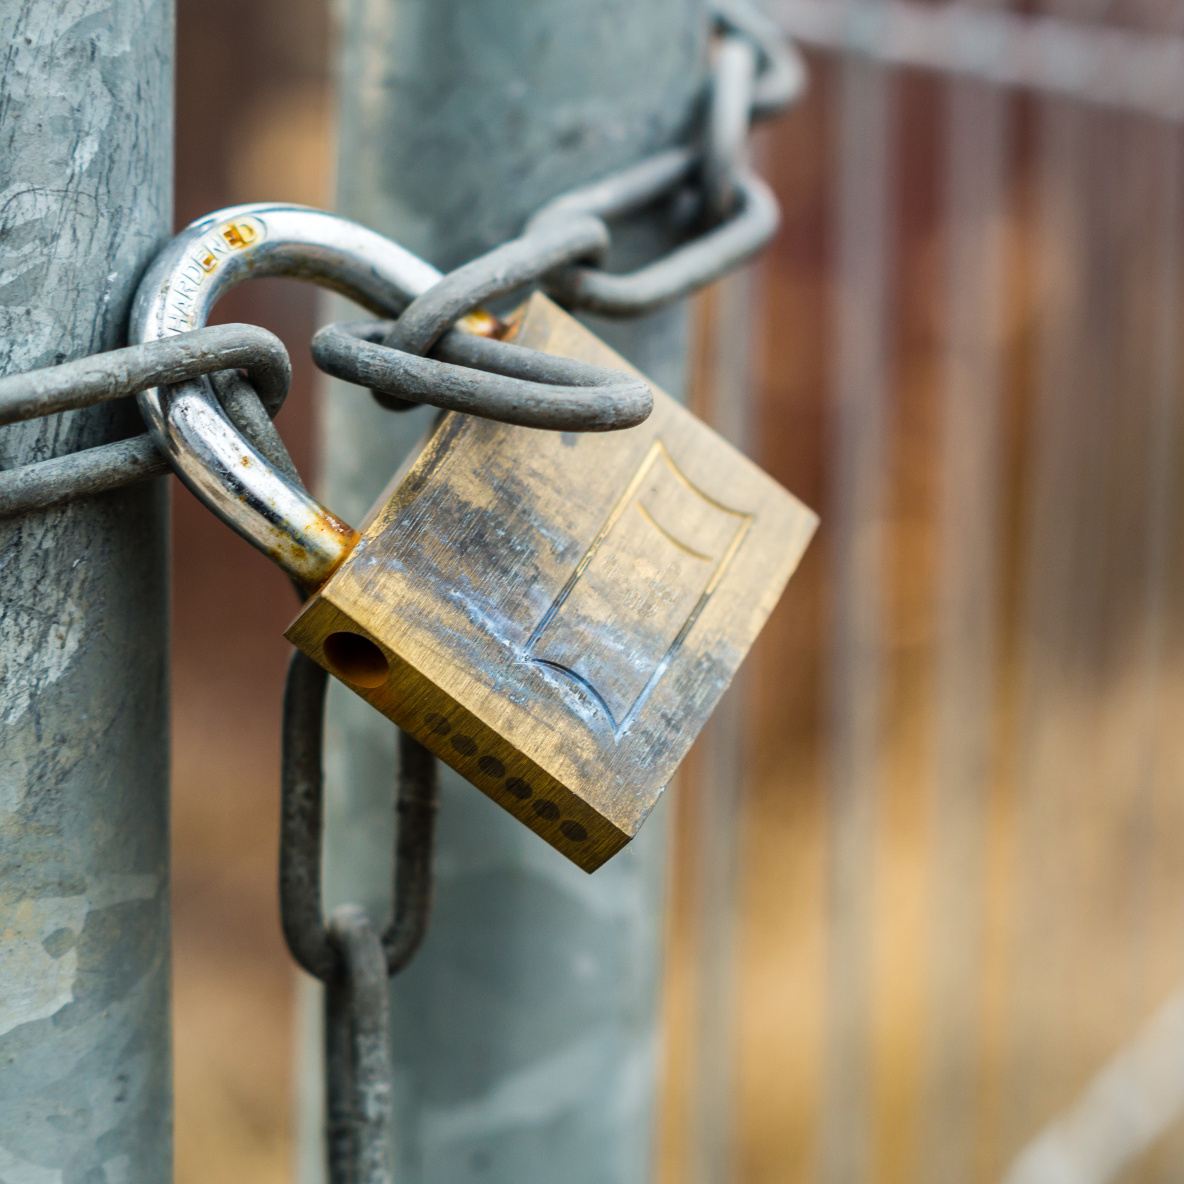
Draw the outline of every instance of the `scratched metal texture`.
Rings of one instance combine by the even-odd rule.
[[[167,878],[166,492],[161,481],[0,523],[0,1179],[9,1184],[162,1184],[171,1177],[171,1092]],[[171,206],[173,11],[171,0],[26,0],[0,5],[0,163],[0,374],[44,366],[122,344],[127,310],[140,271],[168,236]],[[0,469],[123,438],[140,430],[135,408],[122,402],[0,429]]]
[[[666,807],[660,804],[631,845],[590,878],[447,769],[442,778],[437,894],[431,931],[417,960],[392,986],[397,1178],[406,1184],[470,1181],[639,1184],[651,1176],[658,1073],[658,1014],[666,856]],[[349,0],[343,7],[337,210],[397,239],[442,268],[450,268],[518,233],[536,206],[567,188],[596,178],[684,137],[705,71],[706,12],[698,0]],[[360,898],[377,909],[389,898],[394,729],[368,706],[338,686],[331,695],[327,739],[328,903]],[[337,512],[359,522],[428,421],[424,410],[395,416],[359,399],[358,390],[330,384],[324,410],[324,496]],[[673,396],[685,391],[686,314],[681,306],[629,324],[587,320],[614,347]],[[621,267],[660,245],[655,226],[615,230]],[[304,1121],[298,1176],[309,1184],[322,1177],[312,1108]]]

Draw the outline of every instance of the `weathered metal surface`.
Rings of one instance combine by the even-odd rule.
[[[163,1184],[171,1178],[167,797],[166,494],[161,482],[0,523],[0,1064],[0,1178],[25,1184],[106,1181],[111,1184]],[[0,104],[0,373],[22,371],[119,346],[139,271],[168,238],[171,201],[173,8],[169,0],[131,0],[115,5],[84,0],[45,0],[0,5],[0,39],[6,47]],[[117,440],[139,429],[133,407],[115,403],[0,429],[0,467],[7,468]]]
[[[255,325],[229,325],[210,326],[167,340],[119,349],[55,366],[0,378],[0,424],[17,422],[121,398],[160,383],[173,383],[226,368],[244,368],[270,413],[274,415],[287,396],[291,373],[290,361],[283,343],[273,334]]]
[[[330,1149],[330,1184],[392,1184],[391,1088],[389,1054],[390,1042],[390,1018],[386,960],[379,935],[364,910],[356,904],[339,905],[328,921],[329,934],[341,953],[342,973],[327,984],[326,1025],[329,1105],[327,1139]]]
[[[615,431],[644,421],[653,404],[647,384],[639,377],[576,360],[556,358],[506,342],[453,330],[446,332],[427,358],[387,345],[382,340],[398,322],[381,321],[326,325],[313,338],[312,351],[319,368],[341,379],[370,386],[380,405],[401,411],[420,403],[526,427],[575,432]]]
[[[578,265],[560,269],[546,287],[565,304],[612,317],[638,317],[680,300],[721,277],[755,254],[771,240],[779,223],[779,211],[771,190],[755,175],[741,171],[731,174],[732,187],[738,200],[732,216],[719,225],[671,249],[657,259],[624,274]],[[682,154],[688,173],[697,163],[697,157],[689,153]],[[553,216],[550,210],[541,211],[539,220]],[[598,185],[590,188],[602,194],[609,188]],[[620,180],[632,180],[627,173]]]
[[[443,771],[434,927],[415,962],[392,986],[397,1176],[408,1184],[467,1181],[641,1184],[651,1173],[658,1042],[657,1007],[664,893],[665,819],[660,804],[634,843],[590,879],[450,771]],[[407,0],[384,4],[353,0],[344,6],[339,210],[401,241],[442,268],[451,268],[520,233],[528,217],[547,199],[678,142],[691,124],[705,73],[706,12],[691,0],[620,3],[550,0],[528,6],[507,0]],[[343,688],[331,688],[327,739],[327,890],[330,902],[363,900],[381,917],[389,891],[393,727]],[[359,522],[434,414],[426,408],[395,416],[357,402],[356,391],[333,383],[325,409],[325,498]],[[677,306],[631,324],[595,322],[596,331],[660,387],[677,396],[684,390],[686,312]],[[620,226],[612,266],[638,266],[668,242],[659,227]],[[302,1179],[316,1179],[316,1163],[304,1162]]]

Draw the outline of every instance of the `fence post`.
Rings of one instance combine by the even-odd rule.
[[[665,870],[665,810],[660,806],[632,846],[589,878],[459,778],[444,777],[434,925],[419,959],[394,985],[397,1176],[401,1184],[465,1181],[640,1184],[652,1176]],[[700,0],[403,0],[379,5],[351,0],[344,4],[338,208],[448,269],[520,232],[528,214],[549,197],[689,136],[704,77],[707,12]],[[348,694],[331,697],[328,742],[329,900],[389,900],[393,735],[388,724]],[[424,411],[397,417],[372,407],[355,389],[330,388],[326,409],[326,496],[338,510],[359,520],[428,421]],[[596,329],[675,397],[684,393],[687,310],[680,306],[630,324],[593,323]],[[616,267],[658,249],[658,223],[628,230]]]
[[[171,1178],[167,797],[167,494],[160,481],[0,524],[0,1089],[0,1179],[13,1184],[53,1184],[83,1179],[114,1184],[166,1184]],[[128,306],[141,270],[170,234],[172,180],[173,0],[42,0],[0,5],[0,40],[5,46],[0,98],[0,373],[18,372],[122,345]],[[135,406],[115,404],[0,429],[0,469],[116,439],[138,429]]]

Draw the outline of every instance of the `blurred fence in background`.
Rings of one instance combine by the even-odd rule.
[[[1180,72],[1179,4],[1059,5],[1029,16],[905,4],[845,6],[796,0],[770,6],[790,30],[819,45],[808,102],[774,131],[765,155],[785,209],[785,230],[766,264],[754,456],[823,514],[819,542],[791,587],[752,672],[740,890],[735,1180],[754,1181],[1064,1184],[1178,1180],[1184,1172],[1184,505],[1181,501]]]
[[[295,614],[295,598],[282,573],[211,514],[178,482],[172,482],[173,733],[172,772],[176,1184],[248,1179],[253,1184],[286,1184],[291,1178],[292,1010],[293,969],[279,929],[277,887],[280,702],[289,646],[281,634]],[[323,0],[177,0],[176,215],[177,228],[215,209],[248,200],[275,199],[326,207],[332,203],[329,11]],[[266,325],[286,340],[293,364],[292,393],[276,421],[302,473],[314,476],[313,399],[317,378],[307,347],[316,326],[317,291],[296,281],[268,279],[237,287],[218,304],[212,322],[244,321]]]
[[[668,1078],[661,1175],[670,1184],[1159,1184],[1184,1176],[1184,510],[1181,479],[1181,143],[1184,7],[1177,3],[1059,4],[1040,10],[769,0],[771,10],[811,47],[812,86],[804,105],[763,136],[760,161],[784,205],[784,230],[763,264],[706,297],[701,309],[699,409],[823,516],[823,527],[738,686],[682,777],[671,927]],[[278,699],[290,602],[281,577],[178,490],[175,495],[178,1180],[286,1178],[290,979],[274,916]],[[181,0],[179,42],[178,219],[236,200],[329,200],[325,15],[320,0],[251,6],[249,36],[223,38],[246,19],[229,0]],[[286,334],[298,371],[283,429],[309,464],[312,292],[272,280],[234,293],[218,317],[259,321]]]

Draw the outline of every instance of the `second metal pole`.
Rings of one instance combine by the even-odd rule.
[[[666,854],[664,807],[659,806],[631,847],[589,878],[460,779],[448,772],[442,788],[436,909],[425,950],[392,990],[396,1111],[396,1178],[403,1184],[454,1184],[466,1180],[512,1184],[641,1184],[652,1176],[659,1056],[658,1016]],[[344,12],[338,208],[448,269],[520,232],[529,213],[553,195],[687,138],[704,78],[707,14],[699,0],[397,0],[384,4],[348,0]],[[353,898],[378,906],[389,897],[394,736],[390,725],[349,694],[332,695],[327,742],[330,905]],[[325,494],[333,505],[358,521],[427,423],[430,410],[392,417],[350,390],[334,387],[326,404]],[[632,324],[593,326],[669,393],[681,397],[685,388],[686,314],[679,307]],[[622,264],[656,249],[660,232],[646,225],[625,233]]]

